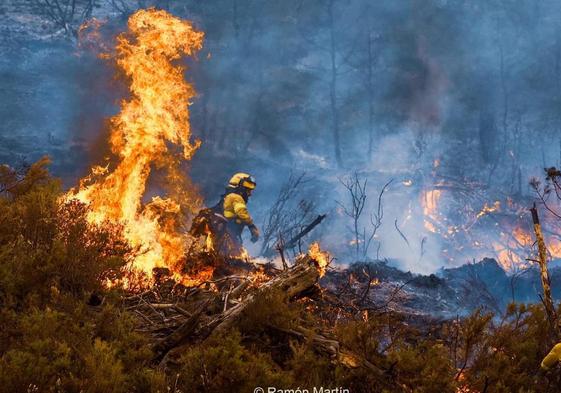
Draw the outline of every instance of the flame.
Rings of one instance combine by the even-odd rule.
[[[548,242],[547,244],[548,250],[552,257],[557,258],[561,258],[561,241],[559,238],[555,237],[548,237]]]
[[[205,245],[205,249],[207,252],[211,252],[214,251],[214,244],[211,231],[209,229],[206,233]]]
[[[471,208],[469,201],[462,205],[454,204],[444,199],[455,195],[436,188],[421,191],[420,201],[423,211],[425,229],[439,237],[442,242],[441,255],[454,265],[456,260],[461,262],[488,257],[495,258],[500,265],[507,271],[511,271],[528,266],[528,259],[534,250],[534,236],[527,210],[524,206],[525,202],[518,203],[511,198],[507,198],[503,201],[485,202],[479,211]],[[542,225],[550,230],[544,234],[550,258],[561,258],[561,239],[556,234],[561,230],[559,222],[546,215],[542,219]],[[439,183],[432,187],[441,186],[445,184]],[[467,188],[472,186],[466,181]]]
[[[235,256],[234,258],[237,258],[245,261],[249,261],[251,258],[247,250],[243,247],[241,248],[241,252],[239,256]]]
[[[480,391],[473,389],[469,386],[465,384],[458,387],[457,386],[456,393],[480,393]],[[460,376],[459,381],[462,381],[460,382],[465,383],[465,377]]]
[[[361,314],[362,314],[362,318],[364,322],[368,322],[369,318],[369,315],[368,310],[363,310]]]
[[[228,256],[229,259],[242,261],[247,262],[249,263],[252,258],[251,257],[249,253],[246,248],[242,246],[240,249],[232,250],[231,252]]]
[[[323,277],[326,271],[326,269],[329,264],[330,257],[328,253],[324,251],[321,251],[320,246],[318,242],[315,242],[310,245],[308,252],[309,257],[313,259],[316,263],[320,272],[320,277]]]
[[[497,253],[497,260],[505,270],[512,270],[517,267],[521,267],[527,265],[526,259],[535,242],[533,233],[528,229],[518,226],[513,229],[511,233],[501,232],[500,237],[500,241],[493,243],[493,247]],[[550,258],[561,258],[561,242],[558,238],[551,236],[545,236],[546,244]]]
[[[192,286],[196,286],[201,284],[212,279],[214,272],[214,267],[205,267],[204,269],[197,271],[197,276],[189,276],[179,273],[173,275],[174,280],[188,287]]]
[[[79,28],[77,32],[78,38],[78,49],[82,51],[89,51],[93,53],[98,53],[98,57],[106,59],[110,57],[107,53],[111,50],[107,47],[106,40],[102,37],[101,29],[107,22],[106,18],[102,20],[94,17],[84,22]]]
[[[213,234],[207,222],[204,227],[204,237],[205,235],[204,250],[206,252],[211,253],[215,251]]]
[[[438,204],[442,196],[442,191],[437,189],[432,190],[424,191],[421,198],[421,204],[423,208],[423,213],[425,218],[424,223],[425,228],[432,233],[436,233],[437,229],[433,223],[438,221]]]
[[[185,254],[185,239],[178,229],[184,209],[193,211],[201,204],[201,198],[189,179],[181,174],[180,165],[182,161],[189,160],[200,145],[199,141],[191,142],[188,104],[195,94],[195,90],[183,77],[184,68],[173,62],[184,56],[191,56],[201,49],[204,34],[194,29],[190,22],[177,18],[162,10],[149,9],[138,11],[128,19],[128,31],[118,36],[115,51],[111,56],[128,79],[131,98],[121,101],[121,112],[111,119],[110,146],[118,160],[112,169],[110,165],[93,167],[90,175],[81,180],[78,188],[70,190],[65,196],[65,200],[76,199],[90,206],[88,220],[93,223],[108,221],[122,224],[127,242],[138,250],[132,261],[132,268],[144,271],[150,278],[153,267],[167,267],[176,274],[180,274],[178,263]],[[142,201],[152,169],[166,169],[165,187],[169,197],[164,198],[156,196],[146,205]]]

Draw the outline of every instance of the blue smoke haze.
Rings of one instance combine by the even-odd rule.
[[[190,174],[201,187],[209,205],[217,200],[231,172],[243,171],[254,173],[259,185],[250,206],[259,223],[263,221],[288,173],[306,173],[311,180],[297,198],[315,201],[317,212],[328,212],[328,220],[312,234],[343,262],[355,259],[349,220],[339,206],[349,200],[340,180],[356,170],[367,182],[368,198],[360,225],[370,230],[370,214],[376,211],[378,194],[388,180],[395,179],[384,197],[384,221],[366,258],[384,257],[411,271],[427,273],[444,266],[459,265],[489,253],[472,245],[476,239],[500,239],[505,229],[492,220],[470,226],[473,238],[449,241],[428,231],[423,209],[427,190],[442,189],[444,194],[437,202],[448,227],[468,225],[455,215],[462,209],[473,216],[487,203],[512,198],[524,205],[533,197],[527,181],[533,176],[542,176],[543,167],[561,164],[561,4],[557,1],[440,0],[424,1],[315,0],[257,1],[249,0],[183,1],[140,2],[161,7],[192,21],[207,34],[204,48],[195,60],[188,60],[186,76],[195,84],[198,96],[191,106],[193,132],[204,142],[189,168]],[[87,54],[77,54],[75,42],[55,32],[38,10],[16,7],[10,2],[0,8],[5,36],[0,45],[0,162],[16,165],[23,160],[32,161],[47,153],[53,157],[53,173],[62,177],[66,186],[74,185],[90,165],[106,155],[104,120],[118,111],[118,101],[126,95],[123,84],[114,78],[111,66]],[[111,7],[111,1],[100,0],[94,15],[108,18],[112,31],[125,29],[126,15],[140,4],[131,0],[124,14]],[[39,39],[22,20],[48,24]]]

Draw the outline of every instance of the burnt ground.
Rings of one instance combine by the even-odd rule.
[[[425,276],[402,271],[383,262],[359,263],[351,265],[348,269],[332,270],[322,279],[321,285],[337,295],[353,294],[360,299],[367,292],[368,301],[376,305],[380,310],[384,309],[412,316],[442,319],[448,319],[467,315],[477,309],[502,314],[510,302],[535,303],[540,301],[541,286],[539,269],[533,268],[509,276],[494,259],[485,259],[480,262],[450,269],[442,269],[438,273]],[[550,270],[552,290],[555,299],[561,299],[561,268],[556,267]],[[371,281],[370,290],[366,288]]]

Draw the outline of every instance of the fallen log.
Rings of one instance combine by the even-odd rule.
[[[254,303],[255,299],[260,298],[274,292],[280,294],[285,302],[294,300],[300,297],[316,285],[320,277],[320,270],[318,269],[317,262],[309,256],[305,255],[297,259],[293,267],[283,272],[271,280],[265,283],[254,292],[249,295],[240,303],[228,309],[211,322],[208,327],[208,331],[205,338],[212,334],[218,334],[226,332],[233,328],[243,314],[246,309]]]
[[[234,330],[244,331],[246,324],[253,319],[256,311],[271,299],[287,304],[305,298],[312,304],[321,304],[323,297],[319,282],[329,262],[327,255],[321,252],[317,244],[311,247],[309,254],[298,257],[289,269],[264,273],[274,277],[261,283],[251,275],[232,275],[216,279],[180,292],[166,291],[162,294],[157,290],[130,297],[125,302],[126,308],[138,314],[142,331],[150,335],[154,341],[152,348],[154,362],[162,368],[173,368],[178,365],[178,359],[194,345],[203,343],[212,336],[228,334]],[[278,323],[266,318],[264,324],[259,327],[258,334],[265,334],[281,340],[283,346],[289,350],[295,341],[305,343],[309,348],[335,365],[349,369],[361,369],[389,386],[389,391],[404,392],[408,390],[401,385],[385,370],[369,361],[365,358],[343,347],[339,341],[330,337],[330,333],[309,322]]]
[[[302,238],[306,235],[318,225],[321,223],[326,216],[324,213],[323,215],[319,215],[308,225],[298,234],[287,242],[285,243],[284,248],[286,249],[290,249],[295,247]]]
[[[173,332],[170,336],[160,340],[154,347],[156,355],[155,360],[160,361],[160,365],[164,366],[174,356],[166,356],[169,351],[190,341],[190,336],[196,336],[196,341],[203,341],[212,334],[219,334],[227,332],[234,328],[247,308],[252,306],[256,300],[274,292],[281,294],[283,301],[287,302],[298,298],[316,285],[320,277],[320,270],[317,261],[306,255],[295,260],[295,265],[262,285],[239,302],[222,312],[212,316],[205,322],[201,323],[201,315],[208,305],[203,306],[200,311],[188,319],[180,328]],[[234,300],[242,291],[246,289],[248,284],[243,282],[234,289],[234,296],[229,296],[229,300]]]
[[[178,329],[168,337],[160,341],[155,347],[158,355],[157,360],[161,360],[160,366],[165,367],[183,352],[192,337],[196,335],[196,341],[203,341],[212,335],[218,335],[227,333],[236,328],[244,316],[244,312],[254,305],[258,300],[274,293],[279,295],[284,302],[291,302],[315,291],[325,266],[309,255],[304,255],[297,259],[293,266],[262,285],[239,302],[218,315],[211,317],[210,321],[197,326],[201,319],[202,311],[193,316]],[[383,379],[384,371],[360,356],[342,348],[339,342],[301,326],[290,329],[269,325],[270,328],[302,341],[308,342],[315,351],[327,357],[335,364],[349,368],[363,368]],[[239,286],[245,288],[247,284],[243,283]]]
[[[197,327],[205,308],[203,306],[198,312],[192,315],[180,326],[168,336],[156,343],[152,348],[158,361],[162,360],[169,350],[182,344],[184,340],[192,334]]]
[[[296,235],[286,242],[282,241],[283,244],[277,244],[277,247],[268,248],[261,254],[266,257],[271,257],[274,253],[275,249],[278,249],[278,246],[282,246],[282,250],[287,250],[295,248],[300,240],[310,232],[318,225],[321,223],[326,216],[326,214],[322,214],[324,215],[319,215],[309,224],[305,227]]]

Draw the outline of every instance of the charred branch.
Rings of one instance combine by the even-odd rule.
[[[164,368],[173,367],[175,361],[188,346],[203,342],[211,336],[222,335],[239,328],[252,308],[262,299],[274,295],[287,304],[303,299],[323,307],[330,302],[324,298],[318,283],[324,268],[318,261],[309,255],[303,255],[295,260],[294,265],[278,273],[267,281],[255,286],[249,276],[234,275],[213,280],[197,287],[179,291],[169,291],[165,293],[158,290],[161,284],[148,291],[127,298],[125,302],[126,308],[135,312],[139,319],[139,331],[149,334],[155,339],[152,348],[154,354],[154,361]],[[308,344],[318,355],[327,357],[333,364],[350,369],[362,368],[382,379],[388,379],[383,369],[364,358],[343,347],[341,343],[315,328],[297,323],[291,327],[279,326],[269,322],[265,328],[283,337],[288,349],[293,340]],[[374,279],[374,272],[371,272],[369,282]]]
[[[292,239],[302,232],[303,227],[315,214],[315,204],[301,197],[302,186],[303,188],[309,180],[304,172],[297,176],[291,173],[286,182],[282,185],[275,201],[269,210],[265,221],[263,224],[263,243],[261,249],[260,254],[264,256],[272,256],[276,247],[281,239]],[[289,240],[283,248],[286,251],[294,249],[298,245],[298,241],[305,236],[305,234],[293,243]]]
[[[295,247],[301,239],[314,229],[315,227],[321,223],[326,216],[325,214],[323,215],[318,215],[311,223],[306,226],[295,236],[286,243],[283,248],[286,249],[291,249]]]
[[[542,302],[543,302],[550,324],[552,333],[555,341],[559,340],[560,334],[560,328],[558,324],[557,316],[553,302],[551,292],[549,272],[547,266],[547,250],[543,236],[536,206],[535,205],[530,209],[532,216],[533,225],[538,247],[539,262],[543,292]]]
[[[33,0],[36,5],[39,9],[55,26],[64,30],[66,34],[76,36],[78,28],[84,21],[90,17],[96,0]]]

